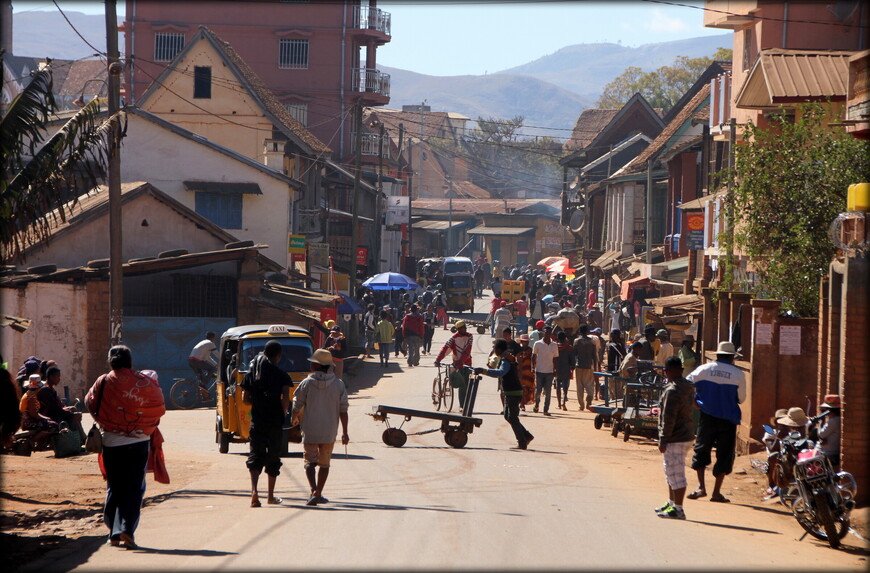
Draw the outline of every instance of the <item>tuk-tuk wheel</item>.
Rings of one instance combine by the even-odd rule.
[[[485,334],[486,330],[486,327],[484,326],[478,326],[477,329],[478,334]]]
[[[407,435],[403,430],[396,428],[387,428],[382,435],[382,440],[386,445],[394,447],[401,447],[407,442]]]
[[[626,425],[624,429],[623,438],[623,442],[627,442],[631,436],[632,432],[631,427],[632,426]]]
[[[614,420],[612,425],[611,432],[612,437],[617,437],[619,432],[621,429],[621,422],[617,420]]]
[[[230,434],[226,433],[222,431],[222,420],[220,416],[217,416],[216,425],[216,441],[218,444],[219,453],[225,454],[228,453],[229,446],[230,440]]]
[[[603,418],[601,414],[597,414],[594,419],[593,422],[594,428],[597,430],[601,429],[601,428],[603,424]]]
[[[465,431],[458,429],[450,429],[445,434],[445,442],[453,448],[462,448],[467,444],[468,436]]]

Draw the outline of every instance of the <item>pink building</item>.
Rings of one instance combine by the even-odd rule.
[[[391,40],[391,15],[376,7],[376,0],[342,0],[330,2],[299,0],[284,0],[267,2],[178,2],[126,0],[126,21],[121,26],[125,36],[125,51],[131,62],[126,71],[126,99],[128,104],[135,104],[148,87],[193,37],[201,25],[206,25],[236,50],[293,116],[336,152],[336,159],[345,160],[352,152],[353,105],[359,100],[363,106],[381,106],[389,103],[390,77],[377,69],[376,50]]]

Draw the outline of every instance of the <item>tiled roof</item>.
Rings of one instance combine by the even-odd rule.
[[[69,67],[62,85],[56,83],[56,92],[63,95],[72,95],[79,96],[84,92],[86,96],[98,95],[104,97],[108,94],[107,81],[107,68],[105,63],[99,60],[79,60],[71,63]]]
[[[658,155],[669,141],[676,133],[692,116],[709,96],[710,92],[710,84],[705,84],[686,106],[675,117],[672,121],[668,123],[659,135],[655,138],[651,144],[625,167],[621,172],[625,175],[644,171],[648,160]]]
[[[416,140],[420,138],[422,129],[423,139],[435,137],[445,137],[453,138],[453,133],[443,134],[439,133],[442,128],[448,128],[449,113],[445,112],[408,112],[379,108],[374,112],[378,119],[382,121],[392,136],[397,137],[400,123],[404,125],[406,137],[411,137]]]
[[[570,139],[564,144],[563,149],[566,153],[588,146],[594,139],[613,119],[620,110],[596,109],[585,109],[579,117],[575,125]]]
[[[506,214],[510,208],[517,212],[525,208],[540,204],[548,205],[557,208],[561,208],[561,200],[529,199],[458,199],[454,198],[452,202],[452,211],[474,214]],[[450,206],[447,198],[430,199],[426,198],[423,199],[414,199],[411,204],[415,215],[418,208],[432,211],[448,211]]]
[[[263,107],[280,122],[279,128],[283,127],[294,136],[302,141],[310,147],[313,153],[320,154],[328,154],[331,150],[325,144],[293,117],[275,97],[269,88],[228,43],[224,41],[208,28],[200,25],[200,31],[206,36],[210,38],[218,49],[235,67]]]
[[[453,190],[457,197],[465,197],[481,199],[490,199],[491,195],[489,192],[473,183],[469,181],[454,181]]]

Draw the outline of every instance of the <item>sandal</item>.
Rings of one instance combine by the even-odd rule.
[[[729,503],[730,501],[729,499],[720,494],[714,494],[710,499],[711,502],[725,503]]]
[[[691,500],[702,498],[707,496],[707,492],[701,489],[697,489],[692,492],[686,495],[687,500],[688,499],[693,499]]]

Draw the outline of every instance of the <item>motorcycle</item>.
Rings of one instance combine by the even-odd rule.
[[[809,534],[828,543],[833,548],[839,547],[841,539],[848,533],[850,525],[850,512],[855,506],[855,499],[857,492],[857,484],[853,476],[847,472],[835,472],[830,460],[820,452],[812,447],[812,442],[793,431],[783,442],[789,441],[799,450],[793,468],[796,495],[791,503],[792,512],[800,525]],[[815,422],[825,417],[827,412],[812,419]]]

